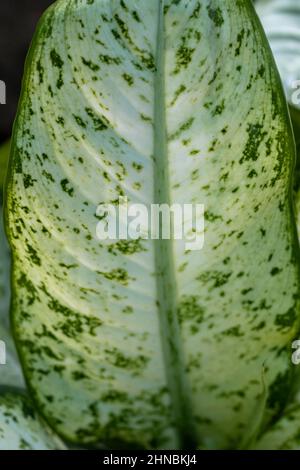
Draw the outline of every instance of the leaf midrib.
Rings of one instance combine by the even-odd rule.
[[[159,225],[159,239],[155,241],[155,255],[159,321],[168,384],[171,397],[171,405],[177,433],[178,444],[180,448],[194,448],[197,442],[192,407],[191,393],[184,366],[182,342],[177,313],[177,288],[175,276],[175,266],[173,252],[172,240],[162,240],[161,235],[161,219]],[[156,62],[154,117],[154,203],[171,205],[167,137],[165,86],[165,39],[164,0],[157,0],[159,4],[157,41]]]

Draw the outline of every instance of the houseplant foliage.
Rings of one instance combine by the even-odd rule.
[[[297,51],[299,49],[300,37],[299,19],[300,15],[300,6],[298,0],[255,0],[255,6],[258,14],[262,22],[280,72],[287,94],[288,101],[300,109],[300,103],[293,102],[293,94],[299,98],[299,94],[295,93],[296,87],[294,82],[299,82],[300,62],[300,57]]]
[[[0,148],[0,165],[1,169],[0,190],[0,248],[1,252],[0,261],[0,339],[5,342],[6,350],[6,365],[0,365],[0,450],[8,450],[25,449],[40,450],[64,448],[64,446],[61,442],[40,419],[33,407],[33,403],[25,392],[25,386],[23,376],[10,330],[9,319],[9,302],[10,290],[9,286],[10,272],[10,256],[2,222],[2,205],[3,177],[5,173],[8,159],[9,142]]]
[[[0,386],[7,386],[24,388],[24,382],[20,366],[13,341],[10,333],[9,316],[10,284],[9,286],[10,272],[10,254],[4,231],[3,220],[3,186],[9,154],[9,142],[0,147],[0,166],[1,170],[0,187],[0,339],[5,342],[6,348],[7,367],[0,367]]]
[[[24,387],[23,377],[12,338],[10,332],[9,320],[10,280],[10,257],[9,250],[4,231],[3,220],[3,189],[4,177],[7,165],[9,152],[9,143],[5,143],[0,149],[0,166],[1,170],[0,187],[0,251],[1,255],[0,260],[0,339],[6,343],[6,351],[7,367],[0,367],[0,385],[19,387]]]
[[[40,450],[63,449],[60,441],[41,421],[29,398],[18,391],[7,391],[0,394],[0,450]]]
[[[292,204],[292,182],[295,154],[286,101],[275,64],[251,1],[141,0],[61,0],[48,10],[40,24],[28,58],[22,96],[13,135],[12,154],[6,192],[6,214],[7,232],[13,253],[12,316],[14,335],[28,385],[38,410],[59,435],[74,443],[135,446],[147,448],[248,448],[259,433],[268,428],[285,406],[294,382],[290,346],[299,331],[299,250]],[[96,207],[114,201],[125,195],[130,202],[155,203],[203,203],[206,208],[206,239],[203,251],[185,252],[184,243],[164,240],[104,241],[96,240]]]
[[[298,154],[300,147],[300,59],[299,49],[300,43],[300,3],[296,0],[256,0],[255,6],[262,22],[280,72],[281,76],[286,92],[287,99],[290,105],[291,118],[293,123]],[[299,232],[300,226],[299,184],[300,180],[299,175],[299,159],[298,157],[296,176],[296,182],[295,186],[296,194],[297,222]]]
[[[294,191],[295,209],[297,218],[298,234],[300,233],[300,207],[299,203],[300,199],[299,157],[300,141],[299,87],[300,67],[299,56],[300,26],[299,22],[300,18],[300,8],[297,0],[255,0],[255,6],[261,20],[274,55],[286,93],[287,100],[289,104],[297,151],[297,163],[294,176]],[[260,440],[254,444],[254,449],[290,450],[299,450],[300,446],[299,431],[300,431],[299,420],[299,382],[296,381],[294,397],[282,416]]]

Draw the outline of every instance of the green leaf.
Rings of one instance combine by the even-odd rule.
[[[0,365],[0,385],[8,385],[23,388],[24,386],[24,381],[21,369],[13,341],[10,332],[9,312],[10,292],[10,255],[7,241],[5,236],[3,222],[2,192],[3,188],[4,176],[8,162],[9,148],[9,143],[6,143],[0,147],[0,341],[5,342],[6,364]]]
[[[9,300],[10,292],[9,294],[10,262],[10,257],[8,245],[5,235],[4,231],[3,222],[3,207],[0,201],[0,250],[1,255],[0,260],[0,323],[8,327],[8,320]]]
[[[44,450],[61,449],[64,447],[61,443],[45,426],[40,420],[35,411],[32,404],[28,398],[17,392],[6,392],[0,396],[0,450]]]
[[[0,152],[0,186],[1,192],[4,185],[5,178],[6,174],[6,170],[8,162],[8,158],[10,150],[10,140],[9,140],[2,144],[1,143]]]
[[[266,433],[262,437],[252,449],[253,450],[300,450],[300,406],[298,405],[289,408],[281,419]]]
[[[300,85],[300,5],[298,0],[256,0],[255,5],[265,30],[268,39],[275,57],[286,91],[287,98],[290,105],[290,112],[293,125],[298,157],[295,178],[295,204],[296,208],[298,232],[300,237],[300,208],[299,204],[300,196],[299,192],[300,186],[300,95],[299,91]]]
[[[299,51],[300,41],[300,29],[299,25],[300,15],[300,5],[298,0],[256,0],[255,5],[263,25],[275,58],[286,90],[288,102],[300,110],[300,95],[299,91],[300,85],[300,55]]]
[[[300,68],[300,54],[299,50],[300,40],[300,6],[298,0],[256,0],[256,7],[264,27],[280,71],[282,80],[285,86],[287,98],[290,105],[290,110],[297,150],[297,163],[294,178],[294,195],[296,218],[298,233],[300,237],[300,122],[300,103],[294,100],[299,97],[299,92],[296,91],[296,83],[299,90]],[[295,396],[291,395],[292,399],[290,404],[281,417],[260,439],[253,449],[268,450],[300,450],[300,433],[299,420],[300,416],[299,399],[299,394],[295,393]],[[298,368],[297,371],[297,379],[294,385],[294,392],[299,390],[300,380]]]
[[[9,330],[0,323],[0,341],[4,342],[5,346],[6,364],[1,363],[0,368],[0,385],[17,387],[24,388],[25,386],[20,364],[17,355],[14,344],[11,337]],[[1,349],[2,352],[2,346]]]
[[[266,406],[258,411],[262,427],[284,407],[293,378],[290,345],[299,330],[299,250],[291,204],[291,182],[295,156],[286,103],[274,62],[251,2],[226,0],[204,1],[61,0],[42,19],[27,62],[23,91],[13,138],[12,159],[7,188],[7,226],[14,257],[12,310],[14,331],[30,390],[42,414],[61,436],[75,442],[155,448],[236,448],[246,439],[249,426],[258,430],[257,405],[264,393],[260,374],[265,367]],[[204,203],[206,210],[205,244],[202,251],[186,251],[183,241],[146,240],[113,242],[96,240],[97,205],[115,201],[126,195],[131,203]]]
[[[9,250],[4,231],[3,220],[3,188],[5,175],[8,162],[9,150],[10,146],[10,142],[6,142],[0,146],[0,251],[1,254],[0,259],[0,324],[8,325],[9,296],[9,288],[10,266],[10,259]]]
[[[12,338],[10,332],[9,315],[9,306],[10,290],[9,286],[10,272],[10,255],[7,242],[4,231],[3,221],[2,193],[4,180],[8,159],[10,143],[6,143],[0,147],[0,254],[0,336],[1,346],[0,383],[0,450],[18,450],[31,449],[38,450],[60,448],[64,447],[58,438],[53,436],[52,434],[39,419],[29,398],[19,391],[25,388],[24,381],[20,365]],[[2,363],[4,353],[6,364]]]

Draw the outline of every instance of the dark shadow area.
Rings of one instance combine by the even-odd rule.
[[[0,143],[10,136],[19,96],[25,58],[38,20],[43,12],[54,0],[1,0],[0,11],[0,80],[4,81],[6,85],[6,105],[0,105]]]

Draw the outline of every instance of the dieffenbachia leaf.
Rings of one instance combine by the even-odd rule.
[[[64,448],[59,439],[53,435],[39,419],[28,397],[18,391],[25,388],[24,381],[20,365],[12,338],[10,333],[9,316],[9,300],[10,294],[9,290],[10,270],[10,255],[7,242],[4,231],[3,219],[2,193],[8,159],[9,149],[9,142],[0,147],[0,354],[0,388],[1,392],[0,397],[0,450],[18,450],[29,449],[40,450],[47,449]],[[3,386],[5,391],[9,387],[13,387],[16,391],[3,392]]]
[[[256,0],[255,5],[263,25],[275,57],[286,91],[287,98],[290,105],[290,112],[292,120],[297,151],[297,162],[295,174],[294,193],[296,219],[299,238],[300,238],[300,98],[299,90],[300,86],[300,4],[298,0]]]
[[[4,343],[5,347],[3,347],[3,343],[1,343],[0,348],[1,352],[0,371],[0,385],[11,386],[23,388],[25,386],[20,364],[15,349],[15,347],[8,329],[6,328],[0,323],[0,341]]]
[[[6,174],[9,153],[10,151],[10,140],[9,140],[0,145],[0,183],[1,193],[3,187]]]
[[[6,327],[8,326],[8,318],[10,290],[9,284],[10,276],[10,257],[8,245],[4,232],[3,221],[3,209],[1,201],[2,195],[2,190],[0,186],[0,324]]]
[[[265,369],[266,406],[260,418],[263,427],[284,406],[292,380],[291,343],[299,329],[298,301],[299,283],[298,244],[291,207],[291,176],[294,163],[294,146],[285,100],[275,65],[251,1],[227,0],[62,0],[49,10],[40,25],[30,53],[15,130],[7,196],[7,224],[14,257],[13,282],[14,297],[12,309],[15,335],[33,397],[50,424],[67,439],[82,443],[102,441],[152,448],[204,447],[209,448],[236,448],[250,429],[257,429],[257,402],[265,391],[261,378]],[[99,241],[96,236],[96,210],[99,203],[113,202],[126,195],[130,203],[204,203],[206,210],[205,244],[202,251],[186,251],[184,242],[157,240]]]
[[[298,0],[256,0],[255,5],[263,25],[275,57],[286,91],[288,101],[290,105],[291,116],[293,124],[298,156],[298,160],[296,178],[296,203],[298,232],[300,235],[299,183],[300,157],[300,95],[299,91],[300,85],[300,4]]]
[[[299,404],[289,408],[281,419],[267,432],[260,439],[253,448],[253,450],[300,450],[300,407]]]
[[[10,271],[10,258],[8,244],[5,236],[3,222],[3,189],[6,170],[7,165],[8,161],[10,144],[9,142],[0,146],[0,325],[8,326],[9,297],[9,293],[10,287],[9,288]]]
[[[290,107],[291,115],[293,126],[296,145],[297,151],[297,160],[294,177],[294,194],[295,208],[297,228],[299,237],[300,239],[300,111],[293,107]]]
[[[300,234],[300,192],[299,189],[296,193],[296,208],[297,224],[298,234]]]
[[[287,94],[288,101],[296,107],[300,109],[300,95],[299,91],[300,85],[300,55],[299,51],[300,43],[300,4],[298,0],[256,0],[255,6],[263,25],[281,75]]]
[[[13,341],[11,337],[9,321],[10,284],[10,255],[7,241],[5,236],[3,222],[3,208],[2,204],[3,200],[2,195],[5,170],[7,165],[9,144],[4,144],[0,149],[0,342],[1,355],[0,360],[0,384],[24,388],[24,382],[22,373]]]
[[[299,112],[300,106],[298,89],[300,84],[300,54],[299,50],[300,40],[300,5],[298,0],[256,0],[255,4],[278,65],[282,80],[285,86],[287,98],[290,105],[290,110],[297,150],[298,160],[295,175],[294,191],[298,233],[300,236],[300,177],[299,173],[300,159],[300,114]],[[300,450],[300,431],[299,420],[300,416],[299,401],[299,396],[296,396],[293,404],[286,409],[282,418],[263,435],[254,448],[259,450]]]
[[[7,392],[0,395],[0,450],[51,450],[64,448],[59,439],[53,436],[52,432],[47,429],[44,424],[39,418],[30,400],[25,396],[17,392]]]
[[[0,450],[43,449],[63,448],[58,438],[53,436],[43,423],[40,422],[29,399],[22,393],[14,391],[3,393],[3,386],[5,391],[9,387],[24,389],[25,387],[23,376],[13,341],[10,333],[9,320],[9,290],[10,268],[10,258],[7,241],[5,237],[2,216],[2,202],[0,199],[0,314],[0,409]],[[0,167],[5,166],[6,157],[4,153],[2,155],[0,147]],[[0,197],[2,197],[2,184],[0,184]]]

